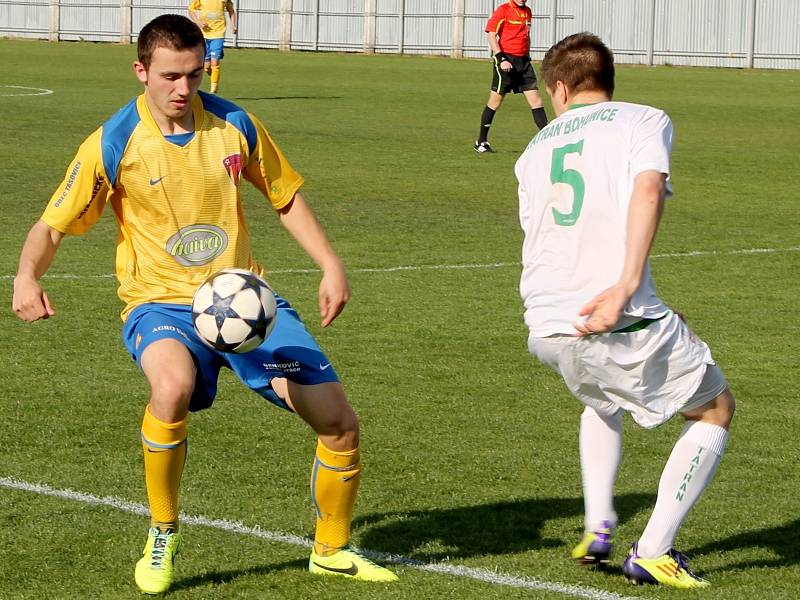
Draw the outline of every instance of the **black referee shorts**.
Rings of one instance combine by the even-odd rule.
[[[493,75],[492,80],[491,89],[499,94],[504,95],[511,91],[518,93],[530,90],[538,90],[538,85],[536,75],[532,66],[530,56],[518,56],[505,54],[506,58],[512,64],[512,68],[509,72],[501,70],[497,59],[493,57],[492,62]]]

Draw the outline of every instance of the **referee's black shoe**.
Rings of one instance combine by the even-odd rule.
[[[474,145],[474,150],[478,153],[495,153],[495,151],[490,145],[487,141],[480,142],[476,141]]]

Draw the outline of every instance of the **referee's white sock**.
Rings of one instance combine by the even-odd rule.
[[[727,443],[728,433],[722,426],[690,420],[685,426],[666,464],[660,480],[657,501],[652,515],[638,543],[638,555],[647,558],[655,558],[667,553],[673,546],[679,529],[688,514],[714,476]]]
[[[604,520],[613,528],[617,525],[617,516],[613,504],[614,488],[622,452],[622,409],[610,417],[601,416],[594,409],[586,407],[581,417],[579,440],[585,511],[585,531],[597,531]]]

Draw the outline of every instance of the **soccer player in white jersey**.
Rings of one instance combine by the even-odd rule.
[[[657,295],[648,264],[648,256],[669,190],[669,159],[673,133],[671,121],[663,111],[648,106],[612,101],[615,73],[612,53],[596,35],[580,33],[561,40],[546,53],[541,70],[557,118],[535,136],[515,166],[519,185],[520,221],[524,234],[521,284],[531,354],[560,374],[571,393],[586,406],[581,418],[579,442],[585,505],[585,534],[571,554],[580,564],[608,563],[617,519],[612,497],[622,450],[622,415],[626,410],[641,427],[654,428],[680,412],[686,422],[661,475],[656,505],[645,529],[623,563],[623,574],[634,582],[660,584],[678,588],[703,588],[710,584],[690,570],[686,557],[673,547],[680,526],[713,477],[725,448],[736,403],[708,348]]]

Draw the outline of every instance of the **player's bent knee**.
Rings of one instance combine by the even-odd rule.
[[[326,420],[308,421],[323,444],[331,450],[340,452],[354,449],[359,446],[359,425],[357,416],[350,406],[346,404],[346,409],[333,414],[328,414]]]
[[[735,398],[729,388],[726,388],[720,396],[718,397],[721,410],[723,410],[727,418],[729,426],[735,412],[736,406]]]
[[[356,449],[359,445],[359,438],[357,432],[346,432],[340,435],[330,435],[318,434],[318,437],[326,447],[335,452],[344,452]]]
[[[188,412],[189,405],[194,389],[194,377],[188,377],[181,374],[173,377],[163,377],[151,382],[151,394],[150,401],[151,413],[158,419],[168,422],[173,422],[183,419]]]
[[[730,426],[735,410],[735,399],[729,388],[727,388],[711,401],[705,405],[691,411],[684,413],[684,417],[688,420],[699,421],[717,425],[727,430]]]
[[[357,415],[348,402],[340,383],[334,382],[308,386],[299,385],[289,382],[289,396],[297,413],[317,434],[330,449],[338,451],[351,449],[357,447],[359,435],[359,425]]]
[[[318,434],[345,440],[357,440],[359,432],[359,424],[357,416],[352,408],[346,401],[344,404],[339,405],[336,410],[327,411],[323,418],[317,419],[314,423],[310,423]]]
[[[174,379],[166,379],[153,386],[151,390],[151,396],[156,399],[161,403],[172,405],[187,403],[192,395],[194,387],[194,380],[183,380],[179,378]]]

